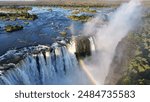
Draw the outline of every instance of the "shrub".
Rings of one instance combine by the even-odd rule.
[[[75,15],[71,15],[67,17],[71,19],[71,20],[78,21],[86,22],[92,18],[92,16],[88,15],[81,15],[79,16]]]
[[[6,27],[5,25],[5,31],[7,32],[11,32],[21,30],[23,29],[23,26],[15,25],[16,26],[11,25],[7,25]]]

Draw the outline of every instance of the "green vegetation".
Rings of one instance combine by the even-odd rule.
[[[135,34],[131,37],[135,39],[136,37],[136,41],[135,45],[136,47],[135,56],[131,59],[130,60],[128,64],[128,69],[126,73],[124,75],[118,82],[118,84],[129,84],[133,85],[138,84],[143,85],[143,84],[145,85],[150,84],[150,37],[149,24],[148,26],[143,28],[144,32],[141,34]]]
[[[88,7],[85,8],[81,7],[83,8],[76,9],[71,13],[74,14],[78,14],[82,12],[89,13],[96,13],[97,11]]]
[[[59,33],[61,34],[61,35],[65,37],[67,34],[67,32],[63,31]]]
[[[67,17],[70,18],[72,20],[77,21],[86,22],[90,20],[93,16],[89,15],[81,15],[79,16],[75,15],[71,15]]]
[[[88,14],[82,14],[82,15],[79,13],[84,13],[82,12],[87,13],[96,13],[97,11],[88,7],[83,7],[81,8],[77,8],[72,11],[72,15],[68,16],[68,18],[70,18],[72,20],[77,21],[86,22],[90,20],[93,16]],[[81,15],[76,15],[79,14],[80,14]]]
[[[25,25],[28,25],[30,23],[28,22],[24,22]]]
[[[74,10],[74,12],[73,10],[71,14],[79,14],[81,12],[78,10]]]
[[[0,19],[5,20],[17,20],[15,19],[24,20],[34,20],[38,18],[37,15],[32,14],[32,15],[28,13],[0,13]]]
[[[9,13],[27,13],[27,11],[32,9],[32,7],[26,7],[12,6],[7,6],[9,7],[5,6],[4,7],[0,7],[0,11],[3,11]]]
[[[81,8],[80,11],[83,12],[92,13],[96,13],[97,11],[93,9],[87,8]]]
[[[71,30],[71,27],[69,26],[64,28],[66,29],[64,30]]]
[[[5,31],[8,32],[12,32],[16,31],[24,29],[23,28],[23,26],[15,25],[16,26],[11,25],[7,25],[6,27],[5,25]]]
[[[23,20],[34,20],[38,18],[37,15],[33,14],[29,14],[28,11],[29,10],[33,9],[31,7],[27,7],[13,6],[7,6],[9,7],[5,6],[7,7],[0,7],[0,11],[2,11],[0,14],[0,19],[3,20],[8,20],[15,21],[16,19]]]

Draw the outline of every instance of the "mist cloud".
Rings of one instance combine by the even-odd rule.
[[[102,18],[98,15],[92,20],[86,24],[85,25],[83,32],[85,34],[94,34],[95,38],[96,38],[95,42],[96,42],[97,53],[96,53],[92,55],[92,60],[89,60],[87,59],[84,61],[87,67],[90,71],[96,80],[97,82],[97,84],[104,84],[105,79],[111,66],[110,67],[113,58],[115,54],[115,50],[118,44],[128,33],[136,28],[139,23],[141,19],[142,12],[142,8],[141,4],[139,0],[132,0],[128,3],[126,3],[122,5],[116,10],[113,13],[109,21],[104,26],[103,24],[104,22]]]

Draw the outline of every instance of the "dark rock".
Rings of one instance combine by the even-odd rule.
[[[75,40],[76,51],[75,55],[76,53],[77,58],[83,58],[87,56],[90,56],[91,54],[91,49],[89,37],[77,37]]]

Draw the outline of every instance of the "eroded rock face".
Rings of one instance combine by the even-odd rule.
[[[110,66],[111,66],[111,67],[105,81],[105,84],[112,85],[117,84],[120,79],[125,74],[128,69],[128,64],[131,58],[132,59],[134,57],[135,53],[136,46],[134,45],[135,41],[132,39],[127,38],[129,37],[124,37],[126,38],[122,39],[122,41],[120,41],[117,47],[115,52],[116,52],[112,62]]]
[[[91,54],[91,49],[89,37],[79,37],[75,39],[76,49],[76,53],[75,53],[78,59],[79,58],[83,58],[87,56],[90,56]]]

